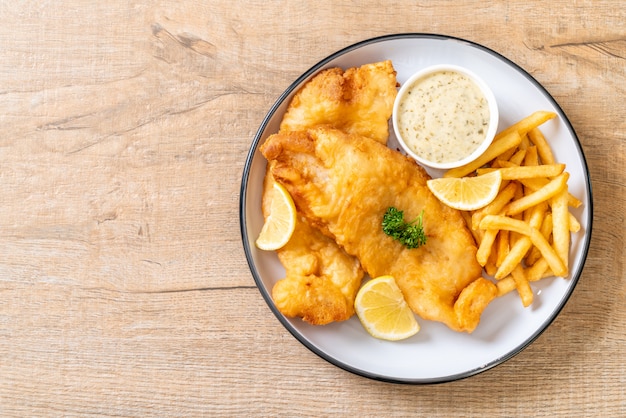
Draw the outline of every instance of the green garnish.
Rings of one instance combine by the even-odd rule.
[[[423,210],[417,218],[410,222],[405,222],[403,212],[393,207],[389,207],[383,217],[382,228],[385,233],[398,241],[410,249],[418,248],[426,243],[427,237],[425,234],[423,227]]]

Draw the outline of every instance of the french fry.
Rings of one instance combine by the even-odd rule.
[[[462,212],[464,221],[470,228],[478,247],[476,257],[488,275],[494,277],[499,297],[507,294],[513,290],[517,291],[524,307],[531,305],[534,297],[530,283],[549,276],[564,276],[568,275],[570,234],[581,230],[581,225],[569,209],[581,207],[582,202],[568,191],[567,183],[570,178],[565,165],[557,162],[548,142],[539,126],[557,115],[553,112],[539,110],[498,133],[491,145],[479,159],[462,167],[446,171],[443,177],[461,177],[469,175],[480,175],[497,170],[502,174],[502,184],[494,200],[486,206],[472,212]]]
[[[564,172],[542,187],[542,188],[508,204],[504,210],[507,215],[514,215],[522,212],[527,209],[553,197],[563,190],[567,185],[567,181],[570,173]]]
[[[548,111],[537,111],[505,129],[496,135],[496,140],[513,132],[518,132],[520,136],[525,135],[533,129],[541,125],[547,121],[556,117],[556,113]]]
[[[536,191],[547,185],[550,181],[549,179],[545,178],[522,178],[524,179],[519,179],[519,182],[523,184],[526,188],[532,191]]]
[[[521,137],[522,137],[522,140],[519,145],[519,149],[526,150],[527,150],[530,145],[530,141],[527,135],[523,132],[517,131],[519,132]]]
[[[533,144],[537,147],[538,154],[540,159],[543,164],[553,164],[555,161],[551,149],[544,136],[538,127],[531,129],[528,133],[529,138]]]
[[[478,229],[480,222],[484,216],[490,214],[492,215],[499,214],[506,205],[514,197],[519,186],[517,183],[509,183],[496,197],[491,203],[483,208],[476,211],[472,214],[472,229]]]
[[[510,149],[519,145],[521,141],[521,136],[516,130],[509,132],[509,134],[502,136],[493,142],[481,156],[472,162],[460,167],[448,170],[444,173],[444,177],[462,177],[473,172],[497,157],[505,151]]]
[[[511,247],[509,252],[502,262],[495,274],[495,279],[501,279],[505,277],[509,274],[519,265],[534,243],[531,239],[532,232],[528,233],[525,233],[524,236],[517,240],[513,246]],[[527,225],[530,231],[535,230],[541,225],[547,209],[547,204],[537,205],[532,211],[528,222],[523,224]]]
[[[487,263],[492,251],[493,245],[497,235],[498,230],[494,229],[487,229],[484,234],[481,242],[479,246],[477,251],[476,258],[479,264],[484,267]]]
[[[562,261],[552,247],[537,228],[533,228],[523,221],[500,215],[487,215],[481,222],[480,229],[504,229],[518,233],[529,237],[533,245],[537,247],[542,254],[543,258],[547,261],[549,266],[556,275],[562,276],[566,273],[566,269]]]
[[[519,239],[516,242],[511,248],[509,252],[499,267],[495,274],[495,279],[502,279],[512,272],[517,266],[519,266],[526,253],[530,250],[532,243],[529,236],[524,236]]]
[[[500,267],[510,251],[510,241],[509,239],[510,235],[510,231],[502,230],[498,234],[496,240],[495,246],[496,254],[496,259],[495,263],[496,267]]]
[[[567,269],[560,258],[553,249],[548,242],[538,230],[533,228],[531,232],[530,238],[533,243],[539,250],[544,258],[547,262],[551,270],[557,275],[563,277],[567,275]]]
[[[524,197],[527,192],[524,187],[520,185],[517,189],[514,197],[511,201],[516,201]],[[522,237],[523,235],[517,232],[513,231],[510,234],[510,246],[514,246],[518,239]],[[524,220],[524,211],[520,212],[520,213],[510,216],[511,218],[519,220]],[[503,210],[499,215],[506,215],[506,208],[511,204],[509,203]]]
[[[516,289],[516,284],[512,276],[507,276],[507,277],[503,279],[496,282],[496,286],[498,291],[498,297],[503,296],[512,291]]]
[[[570,228],[569,226],[570,232],[574,232],[574,233],[579,231],[581,227],[580,223],[578,221],[574,215],[570,212],[568,218],[569,216],[569,222]]]
[[[515,180],[537,178],[555,177],[561,174],[565,168],[565,164],[552,164],[548,165],[520,166],[510,166],[496,169],[486,168],[477,170],[477,174],[481,175],[491,171],[497,170],[501,172],[503,180]]]
[[[524,273],[522,266],[518,264],[511,273],[515,283],[516,288],[520,296],[523,306],[526,307],[530,306],[534,300],[533,293],[528,280]]]
[[[549,241],[551,236],[553,227],[552,222],[552,213],[547,213],[544,219],[540,228],[540,231],[545,238]],[[527,256],[525,260],[527,266],[533,265],[541,256],[541,254],[537,248],[533,247],[530,252]]]
[[[533,191],[539,190],[540,189],[549,183],[550,180],[545,178],[522,178],[518,179],[524,186]],[[568,206],[575,208],[582,206],[582,201],[581,201],[570,193],[568,193]]]
[[[530,228],[525,222],[501,215],[486,215],[482,220],[479,226],[482,229],[486,230],[491,229],[498,230],[503,229],[511,231],[517,232],[524,235],[530,235],[529,228]]]
[[[519,149],[519,145],[518,147],[513,147],[499,155],[494,162],[495,163],[499,161],[518,161],[516,165],[520,165],[523,160],[526,150]],[[521,154],[521,157],[518,155],[517,154]]]
[[[495,266],[496,260],[496,253],[495,251],[491,251],[490,255],[484,268],[488,275],[493,276],[494,276],[497,269],[496,264]]]
[[[562,192],[552,198],[551,203],[553,230],[552,228],[553,246],[555,251],[561,259],[566,269],[567,270],[568,266],[569,250],[570,240],[569,213],[567,201],[567,187]],[[565,273],[567,276],[567,271]]]
[[[527,151],[526,149],[519,149],[518,151],[513,154],[510,158],[506,159],[508,162],[518,166],[522,164],[525,158]]]
[[[568,206],[576,208],[580,207],[582,205],[582,201],[581,201],[574,196],[568,193]]]
[[[540,165],[539,163],[539,159],[538,155],[537,148],[534,144],[533,146],[529,146],[526,151],[524,160],[523,162],[525,166],[536,166]]]
[[[546,259],[542,257],[532,266],[526,269],[527,278],[529,282],[533,282],[549,276],[553,274],[549,267],[548,263]]]

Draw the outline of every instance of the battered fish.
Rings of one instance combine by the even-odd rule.
[[[326,125],[343,131],[369,137],[383,143],[387,141],[389,134],[389,123],[397,90],[396,72],[390,60],[386,60],[348,69],[344,71],[340,68],[332,68],[324,70],[311,79],[293,98],[281,122],[280,132],[286,132],[304,130],[317,126]]]
[[[297,221],[295,230],[288,244],[276,252],[286,271],[286,276],[275,284],[272,290],[272,298],[279,311],[288,317],[300,317],[311,324],[322,325],[330,322],[348,320],[354,313],[354,301],[364,275],[358,259],[347,254],[336,242],[308,224],[306,218],[300,217]],[[390,60],[343,70],[339,68],[326,69],[316,75],[295,94],[281,122],[280,132],[288,132],[324,125],[370,137],[385,144],[389,135],[388,121],[391,115],[396,93],[396,73]],[[271,198],[273,179],[269,170],[264,182],[262,202],[264,214],[267,218]]]
[[[286,245],[277,251],[278,258],[286,271],[286,276],[275,284],[272,290],[272,297],[276,306],[280,312],[289,317],[299,317],[308,322],[317,325],[323,325],[331,322],[349,319],[354,313],[354,301],[364,275],[358,259],[349,255],[332,240],[310,225],[302,216],[297,222],[292,238]],[[268,171],[264,183],[263,206],[264,215],[268,216],[273,192],[273,176]]]
[[[260,150],[270,163],[273,177],[288,189],[297,206],[311,224],[333,239],[348,253],[358,258],[365,271],[372,277],[390,274],[395,278],[411,309],[422,318],[442,322],[455,331],[473,332],[479,322],[481,313],[496,295],[496,285],[482,277],[481,267],[476,260],[476,245],[459,212],[442,204],[431,193],[426,185],[428,174],[411,159],[369,138],[346,134],[338,130],[322,127],[303,132],[290,132],[271,135]],[[406,219],[414,219],[423,211],[424,230],[428,238],[426,245],[416,249],[408,249],[382,231],[381,223],[385,211],[391,206],[403,210]]]

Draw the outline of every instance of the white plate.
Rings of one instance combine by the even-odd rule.
[[[592,217],[592,196],[586,163],[580,144],[570,123],[558,104],[540,84],[521,68],[501,55],[482,46],[460,39],[428,34],[398,34],[371,39],[353,45],[335,53],[318,63],[296,80],[280,97],[264,119],[252,143],[243,174],[240,201],[240,222],[244,249],[252,274],[261,293],[277,318],[299,341],[316,354],[337,366],[356,374],[379,380],[403,383],[431,383],[455,380],[477,374],[505,361],[521,351],[539,336],[557,316],[570,296],[581,274],[589,247]],[[269,135],[277,131],[283,114],[292,96],[305,82],[322,69],[330,67],[353,67],[390,58],[397,72],[397,79],[402,84],[413,72],[430,65],[444,63],[464,66],[481,76],[490,86],[498,100],[501,118],[499,130],[537,110],[550,110],[559,114],[557,118],[542,125],[542,130],[551,143],[556,159],[567,164],[570,191],[584,203],[573,212],[582,225],[581,231],[573,235],[570,256],[570,276],[566,278],[548,278],[534,284],[535,300],[531,307],[524,309],[515,291],[490,303],[483,314],[478,328],[471,334],[453,332],[442,324],[420,319],[421,331],[415,336],[400,342],[387,342],[372,338],[364,330],[356,317],[344,322],[321,326],[312,326],[298,319],[285,318],[275,307],[270,295],[273,284],[284,276],[284,270],[274,253],[257,250],[254,243],[263,223],[261,208],[261,193],[266,163],[258,148]],[[390,147],[396,147],[391,129]]]

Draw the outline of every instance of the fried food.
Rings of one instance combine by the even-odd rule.
[[[364,274],[357,258],[347,254],[336,242],[308,224],[307,220],[300,216],[296,223],[296,228],[288,244],[276,252],[286,271],[286,277],[278,281],[272,289],[272,296],[278,310],[288,317],[300,317],[311,324],[322,325],[330,322],[348,320],[354,313],[354,300]],[[280,131],[287,132],[306,129],[321,125],[329,126],[370,137],[384,144],[389,136],[388,120],[391,114],[396,93],[396,73],[390,60],[347,69],[333,68],[324,70],[312,78],[293,98],[281,122]],[[265,178],[262,202],[265,216],[267,218],[273,179],[269,170]]]
[[[388,60],[348,69],[344,71],[340,68],[332,68],[324,70],[311,79],[293,98],[281,122],[280,131],[284,132],[304,130],[317,126],[326,125],[343,131],[369,137],[386,144],[389,133],[388,125],[397,91],[396,73],[390,60]]]
[[[481,313],[498,292],[492,281],[482,278],[482,270],[476,259],[476,245],[459,212],[440,203],[425,185],[430,176],[412,160],[370,138],[346,134],[338,130],[325,127],[319,127],[303,132],[288,132],[272,135],[260,149],[270,163],[272,175],[287,188],[298,208],[311,224],[333,239],[349,254],[358,258],[364,270],[372,277],[390,275],[395,278],[411,309],[422,318],[442,322],[454,330],[472,332],[478,325]],[[425,246],[415,249],[408,249],[382,231],[381,222],[388,207],[395,207],[404,212],[407,219],[414,219],[423,211],[423,224],[428,240]]]
[[[524,307],[531,306],[534,297],[529,283],[548,276],[568,276],[570,234],[580,230],[580,224],[569,210],[569,206],[578,207],[583,203],[569,193],[567,184],[569,177],[565,164],[557,163],[548,142],[539,128],[541,124],[556,117],[554,112],[538,111],[528,116],[502,131],[485,154],[491,161],[483,160],[487,167],[479,168],[474,164],[448,171],[444,176],[472,175],[500,171],[506,183],[492,203],[481,209],[464,214],[479,245],[477,260],[496,279],[500,297],[516,288]]]
[[[355,257],[349,255],[330,238],[308,224],[303,218],[296,221],[296,226],[291,238],[287,244],[276,252],[286,271],[286,277],[275,284],[272,290],[272,297],[276,306],[280,312],[289,317],[300,317],[307,322],[317,325],[323,325],[335,321],[346,320],[354,314],[354,301],[364,274],[359,262]],[[274,180],[269,169],[264,181],[262,204],[264,216],[268,215],[272,197]]]

